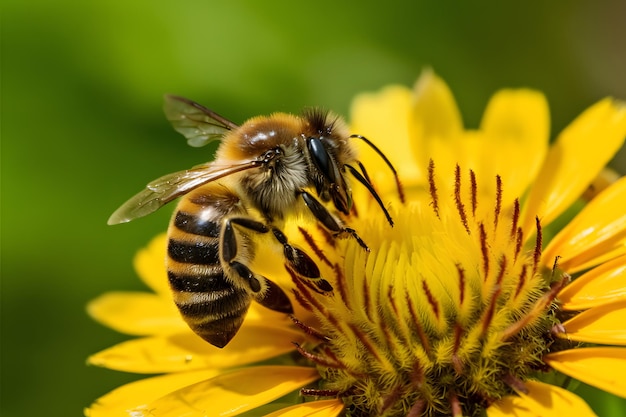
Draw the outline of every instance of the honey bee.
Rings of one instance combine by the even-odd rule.
[[[309,280],[322,292],[332,291],[332,286],[322,278],[315,262],[302,250],[290,244],[281,227],[289,216],[311,216],[333,237],[352,237],[367,251],[367,246],[354,229],[345,226],[339,215],[330,211],[328,207],[348,216],[352,203],[348,172],[368,189],[380,206],[389,223],[393,225],[391,217],[371,183],[363,165],[357,161],[353,138],[362,139],[380,155],[395,174],[395,169],[383,154],[364,137],[350,134],[339,117],[318,109],[307,110],[301,116],[279,113],[266,117],[255,117],[239,126],[195,102],[178,96],[165,96],[164,112],[174,128],[186,138],[190,146],[201,147],[215,140],[220,141],[214,161],[187,170],[169,174],[149,183],[145,189],[130,199],[111,215],[107,224],[119,224],[147,215],[180,196],[184,196],[179,203],[169,224],[166,266],[174,300],[184,319],[193,331],[214,346],[223,347],[237,334],[252,300],[270,309],[289,314],[293,312],[289,298],[278,285],[248,268],[256,254],[256,235],[270,234],[283,246],[286,267],[298,276]]]

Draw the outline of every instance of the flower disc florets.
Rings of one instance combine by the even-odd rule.
[[[429,172],[430,190],[395,214],[396,227],[391,228],[383,222],[364,222],[361,234],[372,250],[369,254],[351,241],[345,249],[345,261],[327,260],[335,276],[335,294],[330,296],[318,294],[301,285],[298,290],[302,302],[316,314],[322,323],[323,343],[303,353],[317,363],[325,382],[323,391],[310,391],[319,394],[339,393],[354,416],[475,415],[494,401],[523,386],[522,381],[542,365],[541,357],[549,350],[550,329],[557,323],[549,308],[562,280],[552,283],[550,272],[544,277],[538,270],[541,247],[541,229],[523,231],[519,225],[519,202],[514,199],[505,205],[501,180],[496,177],[496,195],[482,195],[473,172],[465,173],[457,166],[450,194],[440,192],[433,162]],[[533,247],[522,247],[527,233],[536,233]]]

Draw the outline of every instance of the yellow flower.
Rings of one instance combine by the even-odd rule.
[[[133,372],[165,373],[121,387],[101,398],[87,410],[87,415],[175,416],[250,415],[295,416],[335,416],[343,412],[355,416],[515,415],[520,416],[595,415],[582,399],[555,383],[562,374],[626,398],[626,328],[626,179],[620,179],[603,190],[573,217],[569,210],[622,144],[626,135],[626,107],[610,99],[601,100],[578,117],[549,145],[548,103],[540,93],[524,89],[499,91],[491,100],[478,130],[464,130],[453,96],[443,81],[427,71],[412,89],[391,86],[378,93],[358,96],[353,105],[351,129],[373,140],[397,167],[408,199],[400,203],[393,180],[370,149],[362,149],[362,159],[383,200],[388,203],[396,226],[389,227],[376,204],[355,186],[356,215],[348,220],[372,250],[368,253],[351,239],[328,243],[311,228],[289,227],[290,240],[316,256],[323,275],[335,287],[333,296],[318,293],[286,275],[281,268],[263,273],[296,293],[298,326],[282,315],[254,306],[233,342],[221,351],[203,342],[184,326],[169,298],[163,264],[165,239],[161,236],[137,256],[136,268],[157,294],[107,294],[89,305],[93,317],[120,331],[144,336],[91,356],[92,364]],[[302,387],[306,402],[288,394]]]

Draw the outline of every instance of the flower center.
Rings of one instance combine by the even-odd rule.
[[[319,294],[299,283],[297,291],[301,303],[315,314],[321,323],[319,344],[299,348],[301,353],[316,363],[323,379],[323,390],[308,390],[313,395],[339,395],[345,402],[351,416],[477,415],[492,402],[516,390],[524,390],[523,380],[542,366],[541,358],[550,345],[550,329],[557,323],[549,308],[562,281],[551,286],[551,273],[543,275],[538,270],[541,247],[541,229],[538,222],[535,231],[523,231],[518,224],[520,210],[518,201],[504,202],[502,181],[496,177],[495,196],[482,195],[473,172],[464,175],[458,166],[451,184],[439,184],[432,161],[429,170],[429,190],[420,198],[414,198],[394,213],[395,226],[391,229],[384,221],[358,220],[353,224],[372,250],[369,254],[351,240],[337,245],[337,261],[325,259],[328,275],[335,275],[333,296]],[[527,248],[524,244],[527,233],[537,237]]]

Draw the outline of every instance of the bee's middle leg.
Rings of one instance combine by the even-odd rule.
[[[327,281],[321,277],[320,271],[316,263],[302,250],[289,244],[287,237],[282,231],[273,226],[272,231],[277,240],[283,245],[285,258],[287,259],[287,267],[294,271],[299,276],[309,279],[321,290],[325,292],[329,292],[333,290],[332,285]]]

